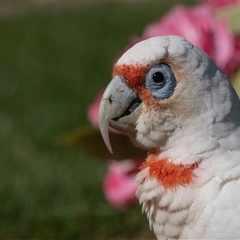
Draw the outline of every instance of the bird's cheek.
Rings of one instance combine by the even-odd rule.
[[[156,98],[155,100],[152,94],[148,89],[144,88],[142,88],[138,93],[142,101],[146,106],[151,107],[155,106],[157,103]]]

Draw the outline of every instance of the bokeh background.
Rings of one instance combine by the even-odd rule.
[[[166,0],[153,2],[149,1],[109,2],[55,2],[51,1],[39,2],[0,2],[0,239],[155,239],[149,228],[146,216],[142,215],[140,206],[136,205],[126,211],[120,211],[107,203],[102,190],[102,183],[107,168],[106,163],[101,161],[96,157],[91,157],[77,148],[56,144],[57,140],[64,134],[81,126],[90,126],[87,116],[87,110],[97,93],[107,85],[111,78],[111,70],[114,61],[128,43],[132,35],[139,35],[147,24],[156,20],[178,3],[193,5],[194,1],[179,2]]]

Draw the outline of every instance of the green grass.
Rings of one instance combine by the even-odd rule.
[[[135,207],[124,213],[118,211],[107,204],[102,192],[102,180],[106,170],[105,163],[89,157],[74,148],[61,148],[54,145],[55,139],[64,133],[80,126],[88,123],[86,115],[87,107],[99,90],[107,85],[111,77],[111,69],[114,58],[128,42],[131,35],[139,35],[147,24],[157,19],[170,8],[170,3],[113,3],[77,4],[74,8],[58,11],[38,11],[6,17],[0,19],[0,149],[0,239],[134,239],[145,239],[153,236],[148,227],[148,223],[139,206]]]

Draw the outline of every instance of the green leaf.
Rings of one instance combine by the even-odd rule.
[[[239,97],[240,95],[240,69],[238,69],[235,73],[231,80],[232,83],[234,88],[236,91]]]
[[[103,160],[114,159],[116,160],[131,159],[146,157],[147,153],[146,150],[141,150],[143,149],[138,148],[131,143],[128,136],[110,131],[109,134],[113,150],[113,154],[110,153],[106,147],[103,141],[100,131],[91,127],[82,127],[69,133],[65,134],[57,140],[57,145],[62,146],[69,146],[73,145],[85,153],[92,156]]]
[[[235,34],[239,34],[240,32],[240,4],[232,4],[225,7],[223,7],[218,10],[216,10],[216,15],[218,19],[220,19],[227,20],[229,24],[231,31]]]

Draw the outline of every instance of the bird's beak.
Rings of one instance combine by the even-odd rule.
[[[125,84],[120,76],[116,75],[109,84],[106,89],[101,100],[99,112],[99,125],[102,136],[105,143],[109,151],[113,153],[110,142],[109,138],[108,127],[110,126],[113,128],[122,132],[130,133],[135,131],[136,122],[140,113],[140,108],[141,101],[138,97],[134,91]]]

